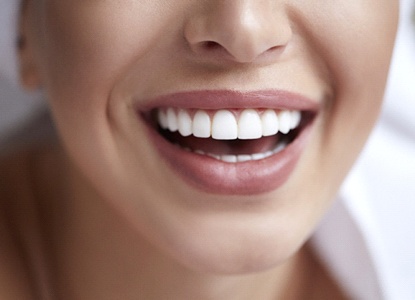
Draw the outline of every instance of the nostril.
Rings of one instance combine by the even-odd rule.
[[[279,46],[274,46],[268,49],[267,51],[270,52],[274,52],[281,49],[285,48],[285,46],[281,46],[277,45]]]
[[[208,50],[213,50],[223,47],[220,44],[214,41],[205,41],[207,42],[203,42],[203,47]]]
[[[206,39],[205,41],[201,41],[192,45],[192,49],[197,53],[206,59],[212,58],[217,59],[221,58],[227,60],[247,63],[248,62],[252,62],[256,60],[261,61],[266,63],[267,61],[271,62],[278,58],[284,51],[286,45],[275,45],[266,49],[261,49],[249,46],[254,46],[248,44],[243,47],[238,47],[238,45],[230,45],[233,47],[226,47],[221,43],[217,41],[210,39]]]
[[[223,56],[224,54],[224,57],[232,56],[228,51],[227,49],[223,47],[220,43],[214,41],[208,40],[209,41],[205,41],[200,44],[201,50],[206,54],[213,53],[217,54],[222,53]]]
[[[199,42],[198,44],[193,47],[193,49],[197,51],[198,53],[203,55],[206,57],[215,57],[216,59],[220,57],[228,59],[232,59],[233,56],[229,52],[225,47],[218,42],[211,40],[207,40],[205,41]]]

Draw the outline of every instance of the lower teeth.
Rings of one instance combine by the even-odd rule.
[[[201,150],[194,150],[187,148],[183,148],[184,150],[195,153],[201,155],[205,155],[224,162],[230,163],[234,163],[252,161],[261,160],[269,157],[280,152],[285,149],[288,144],[288,141],[282,141],[272,150],[263,153],[247,154],[233,155],[231,154],[219,155],[211,153],[207,153]]]

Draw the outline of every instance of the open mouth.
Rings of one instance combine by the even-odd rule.
[[[280,187],[288,180],[307,145],[312,131],[312,124],[320,109],[319,102],[298,94],[277,90],[263,90],[244,92],[228,90],[187,91],[163,95],[149,101],[139,109],[142,120],[147,124],[149,141],[153,144],[157,154],[178,177],[199,190],[213,194],[240,195],[254,195],[271,191]]]
[[[172,107],[155,108],[151,112],[151,123],[166,140],[184,150],[193,152],[200,155],[205,155],[227,163],[238,163],[265,159],[284,150],[289,144],[295,140],[299,133],[312,119],[312,113],[298,110],[258,109],[221,109],[217,110],[176,108]]]

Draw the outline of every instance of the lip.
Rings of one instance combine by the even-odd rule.
[[[159,107],[167,107],[213,109],[266,108],[300,110],[317,114],[319,107],[319,103],[301,95],[285,91],[275,90],[244,92],[226,90],[222,91],[197,91],[181,92],[162,96],[146,101],[147,104],[138,109],[139,115],[144,117],[140,118],[146,125],[149,138],[159,155],[182,180],[196,189],[212,194],[231,195],[257,195],[275,190],[282,186],[289,178],[296,166],[307,144],[311,131],[313,121],[307,123],[301,130],[298,135],[283,151],[261,160],[236,163],[227,163],[208,156],[187,151],[169,142],[157,132],[145,116],[153,109]]]
[[[154,108],[161,107],[195,108],[204,109],[222,109],[245,108],[263,108],[282,109],[301,110],[318,111],[320,103],[302,95],[286,91],[276,90],[266,90],[245,92],[229,90],[204,90],[202,91],[193,91],[181,92],[159,96],[146,102],[140,109],[142,111],[148,111]]]

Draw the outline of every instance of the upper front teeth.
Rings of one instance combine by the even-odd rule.
[[[201,110],[192,111],[184,109],[167,108],[158,110],[158,123],[163,129],[167,129],[173,132],[177,131],[183,136],[187,136],[194,135],[195,137],[206,138],[211,137],[218,140],[251,139],[256,139],[265,136],[275,135],[279,132],[286,134],[291,130],[299,126],[301,119],[301,112],[284,110],[280,111],[276,111],[272,109],[268,109],[260,111],[253,109],[243,109],[237,118],[232,111],[224,109],[213,112],[209,111]]]

